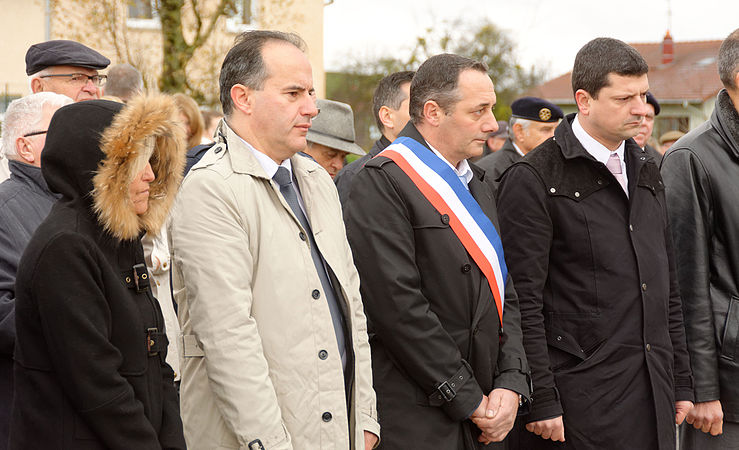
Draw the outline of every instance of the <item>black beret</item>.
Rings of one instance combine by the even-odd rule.
[[[516,100],[511,104],[512,116],[513,117],[531,120],[539,122],[556,122],[564,117],[563,111],[556,105],[546,100],[535,97],[523,97]]]
[[[96,51],[77,42],[68,40],[51,40],[33,45],[28,50],[25,57],[26,65],[26,71],[27,75],[32,75],[50,66],[65,65],[94,69],[98,70],[106,68],[110,64],[110,60]]]
[[[652,105],[654,109],[655,115],[655,116],[659,115],[661,108],[658,102],[651,92],[647,92],[646,97],[646,99],[647,103]]]

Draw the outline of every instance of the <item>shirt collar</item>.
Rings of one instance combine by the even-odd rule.
[[[290,173],[292,178],[292,168],[290,159],[286,159],[279,165],[271,158],[264,153],[258,150],[235,133],[234,133],[253,154],[266,174],[270,179],[274,177],[279,167],[285,167]]]
[[[458,178],[466,180],[465,181],[468,185],[474,175],[468,162],[465,158],[459,163],[458,167],[454,167],[443,155],[427,142],[426,143],[429,148],[450,167],[453,169]]]
[[[525,156],[523,152],[520,149],[515,143],[516,142],[511,141],[512,144],[517,153],[521,156]]]
[[[572,123],[572,129],[575,136],[589,154],[590,154],[598,161],[605,165],[606,165],[612,151],[603,145],[585,131],[578,119],[579,115],[576,115]],[[621,141],[620,145],[615,151],[623,163],[624,157],[625,141]]]

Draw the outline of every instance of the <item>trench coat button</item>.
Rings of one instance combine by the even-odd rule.
[[[562,336],[557,336],[557,341],[561,341],[562,340]]]
[[[448,215],[447,214],[443,214],[441,217],[441,222],[444,224],[448,224],[450,220]]]
[[[647,343],[646,346],[646,351],[649,352],[651,351],[651,344]]]
[[[629,230],[633,232],[634,231],[633,226],[632,224],[629,224]]]
[[[322,420],[325,422],[330,422],[332,419],[332,414],[329,412],[324,412],[322,415]]]
[[[313,299],[319,299],[320,297],[320,291],[317,289],[316,289],[312,291],[312,295]]]
[[[479,328],[480,327],[476,326],[475,327],[473,330],[473,335],[474,335],[478,334],[479,330]]]
[[[461,268],[462,273],[467,273],[471,271],[471,265],[469,264],[464,264]]]
[[[553,186],[551,189],[550,187],[550,192],[553,193],[557,192],[556,191],[556,190]]]
[[[324,360],[326,360],[328,357],[328,352],[325,350],[320,350],[318,354],[319,359]]]
[[[223,148],[219,147],[215,149],[214,153],[217,154],[221,152],[223,150],[221,149]]]
[[[640,156],[640,160],[644,161],[646,158],[647,157],[642,156],[641,158]]]
[[[579,192],[575,192],[574,195],[574,196],[579,198],[580,197],[580,193]]]
[[[642,283],[641,287],[642,291],[646,291],[647,289],[647,285],[646,283]]]
[[[603,180],[601,179],[597,179],[596,183],[599,185],[602,185],[603,184]]]
[[[306,241],[306,236],[304,232],[302,231],[300,232],[299,233],[299,237],[302,241]]]

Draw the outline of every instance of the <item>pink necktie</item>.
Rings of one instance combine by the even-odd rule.
[[[616,152],[612,152],[606,164],[606,166],[623,188],[624,192],[628,194],[628,192],[625,179],[622,172],[622,168],[618,154]]]

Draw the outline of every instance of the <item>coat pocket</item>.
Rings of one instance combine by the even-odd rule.
[[[734,361],[736,357],[737,338],[739,337],[739,297],[732,296],[729,303],[724,329],[721,350],[721,358],[732,361]]]

